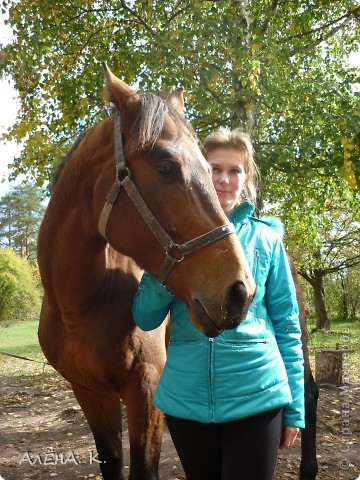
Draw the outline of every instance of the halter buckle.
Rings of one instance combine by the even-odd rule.
[[[184,253],[181,251],[181,247],[179,244],[175,243],[173,243],[170,249],[165,249],[166,254],[174,259],[174,263],[179,263],[183,261],[185,257]],[[171,252],[176,249],[180,254],[180,258],[178,258],[171,253]]]
[[[118,169],[117,176],[118,180],[119,178],[120,183],[124,181],[126,177],[132,178],[131,177],[131,173],[130,169],[126,166],[123,166],[119,171]]]

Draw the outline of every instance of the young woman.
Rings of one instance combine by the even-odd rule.
[[[225,330],[218,338],[210,339],[193,327],[189,320],[185,304],[168,292],[164,286],[145,273],[138,288],[133,307],[134,320],[143,330],[151,330],[160,325],[169,311],[171,312],[171,337],[166,364],[154,397],[154,404],[165,413],[168,427],[188,480],[270,480],[273,476],[278,448],[291,448],[304,421],[303,362],[301,336],[295,290],[286,255],[280,236],[268,223],[274,223],[279,231],[279,224],[272,220],[263,221],[253,217],[258,171],[253,158],[253,149],[248,136],[240,131],[220,130],[207,137],[204,142],[205,155],[212,168],[212,180],[222,207],[235,227],[237,236],[243,248],[257,286],[256,295],[244,322],[233,330]]]

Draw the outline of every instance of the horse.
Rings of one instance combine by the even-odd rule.
[[[304,359],[304,386],[305,408],[305,427],[301,432],[301,457],[299,475],[300,480],[315,480],[318,472],[318,466],[316,454],[316,437],[317,415],[317,406],[319,394],[319,390],[312,373],[309,356],[308,343],[308,337],[305,311],[299,276],[293,260],[289,254],[288,259],[296,290],[296,295],[299,308],[299,316],[302,335],[302,347]]]
[[[164,416],[152,405],[152,397],[165,361],[166,351],[166,323],[153,332],[143,332],[135,325],[131,313],[133,298],[143,271],[147,271],[162,282],[172,293],[185,301],[193,325],[210,337],[239,324],[245,317],[255,291],[255,285],[242,250],[231,225],[221,208],[208,171],[208,167],[189,124],[185,121],[182,88],[172,92],[166,101],[151,93],[138,93],[114,75],[105,63],[105,89],[108,100],[115,106],[116,112],[93,127],[80,138],[62,162],[55,177],[50,200],[38,235],[38,260],[44,293],[38,332],[39,342],[49,363],[68,381],[92,431],[104,480],[124,480],[121,401],[125,404],[128,422],[130,453],[129,480],[157,480]]]

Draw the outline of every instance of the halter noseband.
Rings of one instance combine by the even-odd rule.
[[[114,138],[116,169],[116,180],[110,189],[106,198],[106,202],[101,213],[98,225],[98,229],[101,235],[106,239],[106,226],[111,211],[122,187],[123,188],[160,245],[165,249],[165,257],[161,265],[156,278],[162,283],[164,282],[174,265],[182,261],[186,256],[203,247],[211,244],[235,232],[233,224],[225,224],[180,245],[174,242],[159,223],[150,210],[130,177],[130,172],[126,165],[123,150],[120,126],[121,120],[118,112],[114,122]],[[172,252],[177,255],[173,256]]]

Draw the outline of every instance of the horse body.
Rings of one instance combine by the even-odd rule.
[[[165,323],[154,332],[143,332],[135,326],[131,313],[132,302],[143,268],[156,276],[164,251],[122,188],[107,221],[106,240],[99,234],[98,223],[107,194],[116,176],[114,157],[114,116],[103,121],[88,132],[62,165],[39,233],[38,246],[38,260],[45,293],[40,319],[39,340],[47,359],[70,383],[92,431],[101,463],[100,467],[105,480],[123,480],[122,433],[120,399],[124,401],[127,412],[130,446],[130,480],[157,480],[163,421],[162,414],[152,405],[152,397],[165,361]],[[169,116],[167,109],[177,109],[183,98],[177,94],[161,112],[162,103],[156,99],[154,111],[141,104],[138,95],[107,71],[106,76],[111,99],[124,119],[121,129],[126,154],[134,180],[154,215],[174,238],[177,246],[226,222],[198,148],[185,125],[178,125],[176,115]],[[194,325],[211,336],[237,324],[244,318],[255,288],[240,246],[233,235],[229,235],[180,260],[166,277],[166,287],[186,302]],[[140,112],[140,139],[145,136],[143,148],[133,148],[134,127]],[[141,121],[149,131],[146,116],[151,116],[151,128],[159,129],[155,135],[141,130]],[[146,144],[146,135],[153,141]]]
[[[162,416],[152,405],[151,398],[165,359],[164,327],[156,334],[145,335],[135,327],[131,314],[132,301],[142,271],[132,259],[117,252],[109,245],[105,246],[93,226],[93,214],[91,210],[91,186],[86,172],[80,172],[77,162],[67,162],[61,175],[64,179],[56,184],[39,235],[39,263],[46,294],[42,309],[39,330],[39,339],[45,354],[52,365],[69,381],[93,431],[100,458],[107,460],[102,466],[104,478],[122,479],[121,411],[120,397],[124,399],[128,411],[129,430],[132,435],[132,478],[156,479],[162,431]],[[96,162],[92,166],[90,154],[87,158],[87,169],[96,169]],[[79,193],[83,194],[84,201],[78,202]]]

